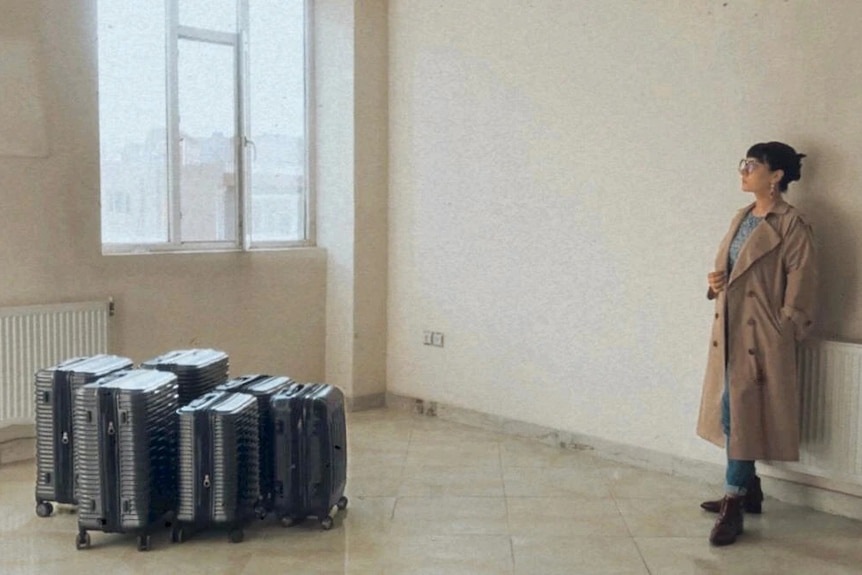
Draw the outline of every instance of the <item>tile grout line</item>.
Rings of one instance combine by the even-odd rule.
[[[516,573],[516,562],[513,537],[508,502],[508,493],[506,488],[505,477],[502,454],[502,441],[498,439],[496,443],[497,444],[499,467],[500,480],[502,485],[504,506],[505,507],[507,527],[507,533],[510,546],[510,555],[513,575]]]

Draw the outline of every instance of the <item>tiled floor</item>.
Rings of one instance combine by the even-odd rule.
[[[229,544],[223,532],[206,532],[182,544],[170,544],[168,531],[154,539],[151,552],[139,553],[132,538],[93,532],[91,550],[75,551],[76,516],[66,511],[44,520],[34,515],[32,462],[0,467],[0,575],[171,573],[182,574],[471,574],[664,574],[668,573],[805,574],[862,573],[862,523],[766,499],[763,516],[747,516],[744,536],[730,548],[712,548],[706,538],[715,517],[699,510],[698,501],[717,495],[712,487],[602,460],[587,452],[567,451],[422,416],[391,410],[379,410],[349,415],[349,508],[337,517],[333,530],[322,532],[312,523],[285,529],[264,520],[248,530],[243,544]]]

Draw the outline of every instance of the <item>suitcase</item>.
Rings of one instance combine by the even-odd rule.
[[[74,465],[73,400],[75,391],[81,386],[94,381],[112,372],[133,367],[129,358],[100,354],[95,356],[77,357],[69,359],[49,368],[39,370],[35,375],[36,449],[37,475],[35,493],[37,516],[48,517],[54,512],[52,502],[63,504],[76,504],[74,484]]]
[[[284,527],[307,517],[316,517],[322,528],[328,531],[333,525],[332,508],[344,509],[349,501],[344,495],[346,483],[347,455],[345,414],[343,393],[337,387],[323,384],[295,384],[272,397],[271,406],[275,429],[275,462],[274,508]]]
[[[259,425],[259,458],[261,509],[262,517],[273,510],[274,468],[275,461],[274,428],[270,406],[272,396],[287,388],[295,382],[290,377],[262,375],[245,375],[232,379],[224,384],[217,387],[215,391],[223,391],[233,393],[241,392],[255,396],[258,401]]]
[[[179,409],[179,470],[178,493],[175,521],[172,527],[172,542],[180,543],[195,531],[211,526],[225,526],[229,528],[229,541],[237,543],[243,540],[243,524],[260,514],[259,477],[259,444],[258,400],[253,396],[241,393],[211,392]]]
[[[131,533],[137,535],[138,551],[150,549],[150,534],[173,510],[176,490],[175,465],[177,454],[177,379],[174,374],[160,371],[135,369],[115,373],[78,389],[75,398],[74,428],[77,440],[78,502],[78,532],[76,544],[79,550],[90,546],[89,530],[109,533]]]
[[[217,386],[226,382],[228,378],[229,364],[228,355],[222,351],[211,349],[189,349],[172,351],[142,363],[141,367],[147,369],[154,369],[173,372],[177,375],[179,390],[179,403],[180,407],[187,405],[195,399],[211,391]]]

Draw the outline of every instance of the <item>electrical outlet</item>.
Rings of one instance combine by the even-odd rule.
[[[433,336],[434,332],[426,330],[423,334],[423,344],[426,345],[434,345],[433,342]]]
[[[444,347],[444,334],[441,332],[432,332],[432,345],[439,347]]]

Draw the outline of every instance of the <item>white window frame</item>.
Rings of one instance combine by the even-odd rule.
[[[168,241],[155,243],[102,243],[102,252],[106,255],[273,250],[315,246],[316,242],[316,187],[314,179],[314,129],[313,58],[313,0],[304,0],[304,111],[304,188],[305,209],[303,214],[305,235],[302,239],[290,241],[254,241],[251,236],[251,182],[253,174],[250,168],[254,151],[254,142],[249,138],[250,112],[246,104],[249,100],[249,19],[248,2],[254,0],[237,0],[238,32],[224,32],[179,25],[179,0],[166,0],[166,66],[167,162]],[[235,240],[217,241],[183,241],[181,235],[180,161],[178,50],[180,40],[198,41],[234,47],[234,70],[236,133],[234,145],[237,185],[237,211]]]

